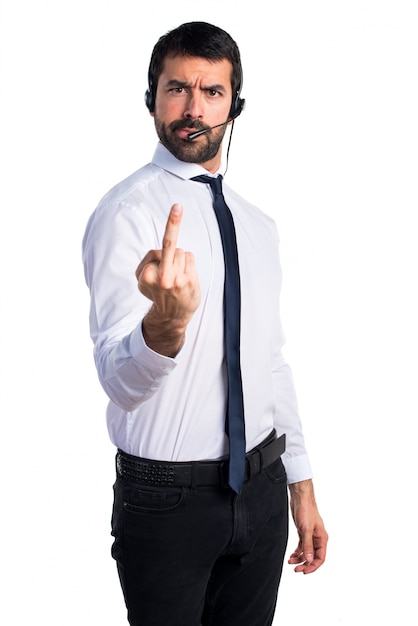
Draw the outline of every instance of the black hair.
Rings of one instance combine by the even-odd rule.
[[[150,111],[154,111],[156,92],[159,77],[163,70],[165,58],[178,56],[201,57],[216,62],[226,59],[230,61],[232,66],[231,80],[233,99],[231,110],[235,113],[237,109],[242,110],[243,102],[239,97],[242,86],[242,69],[239,48],[230,35],[221,28],[205,22],[188,22],[168,32],[160,38],[154,47],[151,57],[148,74],[148,87],[145,97],[146,104]]]

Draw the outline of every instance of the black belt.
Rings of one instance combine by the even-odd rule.
[[[145,485],[184,487],[212,486],[216,485],[227,486],[227,471],[228,461],[165,462],[161,461],[156,461],[134,456],[118,449],[116,457],[116,464],[117,474],[122,478]],[[285,452],[285,434],[277,439],[275,430],[260,444],[246,454],[246,475],[245,480],[247,481],[278,459]]]

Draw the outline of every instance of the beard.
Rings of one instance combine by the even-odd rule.
[[[154,121],[157,134],[161,142],[175,157],[184,162],[200,164],[205,163],[215,158],[220,149],[223,138],[227,128],[226,124],[215,130],[208,130],[199,141],[184,139],[180,138],[176,133],[177,130],[186,128],[194,130],[201,130],[210,128],[197,120],[193,121],[187,120],[177,120],[168,125],[163,122],[154,114]]]

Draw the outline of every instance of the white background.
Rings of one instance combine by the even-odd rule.
[[[114,451],[107,437],[104,414],[106,401],[95,374],[88,328],[88,294],[83,275],[80,247],[86,221],[105,191],[151,158],[156,141],[153,125],[143,102],[150,51],[160,35],[187,20],[206,20],[225,28],[236,39],[242,52],[246,109],[235,125],[227,177],[231,186],[276,218],[281,236],[284,277],[282,312],[287,338],[286,355],[293,368],[307,441],[314,470],[317,498],[330,535],[328,561],[315,575],[304,577],[285,564],[275,624],[364,626],[393,622],[409,625],[415,623],[416,554],[415,545],[417,378],[417,195],[418,95],[417,4],[412,0],[259,0],[253,4],[214,0],[210,3],[126,0],[6,0],[1,3],[1,284],[1,567],[3,575],[0,621],[9,626],[25,624],[117,626],[127,622],[115,566],[109,554]],[[263,175],[261,188],[249,179],[252,172]],[[293,528],[288,552],[297,545]]]

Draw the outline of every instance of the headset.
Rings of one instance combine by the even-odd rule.
[[[245,104],[245,100],[240,97],[243,80],[243,75],[241,63],[239,68],[240,78],[237,91],[234,100],[233,100],[229,114],[229,121],[236,119],[243,111]],[[150,71],[148,74],[148,88],[145,93],[144,97],[146,106],[151,113],[153,113],[155,109],[156,90],[156,86],[153,80]]]

